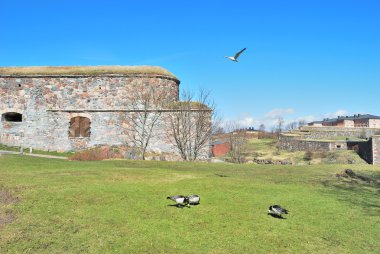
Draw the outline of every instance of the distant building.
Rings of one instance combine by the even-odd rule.
[[[323,121],[315,121],[307,124],[310,126],[320,127],[329,126],[335,127],[350,128],[380,128],[380,116],[378,116],[367,114],[356,114],[358,115],[348,116],[339,116],[336,118],[328,119],[330,118],[323,119]]]

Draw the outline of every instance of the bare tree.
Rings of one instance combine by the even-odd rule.
[[[258,139],[262,139],[266,137],[266,128],[264,124],[260,124],[259,128]]]
[[[298,123],[295,121],[293,121],[289,123],[285,126],[285,130],[289,131],[294,130],[298,128]]]
[[[264,132],[266,128],[264,124],[260,124],[259,129],[260,132]]]
[[[275,131],[277,135],[278,138],[280,134],[283,130],[284,121],[282,117],[280,117],[282,116],[278,117],[277,121],[277,125]]]
[[[200,90],[196,97],[192,94],[186,91],[182,93],[180,101],[175,103],[171,106],[171,112],[169,112],[168,117],[169,126],[168,137],[177,149],[183,160],[188,161],[196,160],[202,153],[209,153],[209,142],[211,137],[212,131],[216,129],[215,126],[219,126],[216,114],[214,102],[211,101],[209,93],[202,90]]]
[[[216,135],[225,134],[225,129],[221,126],[215,126],[215,128],[212,132],[213,135]]]
[[[301,127],[307,125],[307,122],[304,120],[302,119],[298,121],[298,127]]]
[[[226,128],[228,135],[228,141],[230,145],[230,150],[229,154],[231,158],[232,162],[238,163],[242,163],[245,162],[245,157],[246,147],[248,140],[248,135],[247,131],[236,123],[234,122],[229,122],[226,124]]]
[[[167,97],[165,92],[154,87],[150,87],[136,86],[129,96],[129,112],[127,112],[126,117],[128,121],[128,133],[130,137],[129,140],[133,147],[137,148],[142,159],[145,160],[145,155],[154,130],[162,115],[162,110],[167,103]]]

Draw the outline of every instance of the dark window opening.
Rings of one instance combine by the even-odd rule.
[[[339,145],[335,146],[339,149],[341,148],[341,145]]]
[[[22,114],[14,112],[8,112],[3,114],[2,115],[2,121],[11,122],[22,122]]]
[[[90,125],[91,123],[89,118],[83,117],[78,116],[78,117],[71,118],[70,122],[69,133],[69,137],[90,137]]]

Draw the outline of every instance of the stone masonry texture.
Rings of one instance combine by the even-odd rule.
[[[127,74],[70,75],[30,74],[5,75],[0,74],[0,115],[3,116],[0,123],[0,143],[12,146],[32,147],[38,149],[56,151],[75,151],[99,145],[124,145],[129,142],[127,130],[128,122],[125,116],[130,108],[131,96],[136,89],[147,89],[151,87],[165,94],[166,100],[174,102],[179,101],[179,80],[172,76],[166,75],[141,74],[137,75]],[[90,118],[91,136],[87,137],[68,138],[70,119],[78,116]],[[159,136],[164,133],[167,126],[164,120],[159,123],[159,127],[153,136],[149,151],[175,153],[175,149],[167,138]],[[4,114],[14,112],[22,115],[22,122],[5,121]]]
[[[376,165],[380,165],[380,136],[378,135],[372,137],[372,142],[373,160],[373,164]]]
[[[357,144],[359,155],[369,163],[376,165],[380,165],[380,135],[373,135],[373,133],[378,133],[379,129],[364,128],[358,131],[354,131],[350,129],[345,130],[346,128],[339,130],[332,128],[315,128],[317,129],[307,128],[307,132],[305,132],[305,127],[302,132],[289,133],[284,133],[279,136],[278,147],[281,149],[291,151],[320,151],[343,150],[349,149],[348,143]],[[362,135],[369,136],[366,141],[359,141],[353,142],[349,140],[347,141],[337,141],[317,140],[312,138],[328,138],[340,136],[355,137],[361,137]]]

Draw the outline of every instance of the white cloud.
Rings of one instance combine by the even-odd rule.
[[[261,124],[265,124],[266,130],[271,130],[278,125],[278,119],[281,117],[284,121],[284,126],[290,123],[295,122],[304,121],[307,123],[315,121],[323,120],[325,118],[333,118],[344,115],[349,115],[348,110],[340,109],[335,112],[331,113],[327,113],[322,115],[308,115],[296,117],[289,117],[296,112],[293,108],[276,108],[266,113],[260,117],[256,117],[249,113],[244,113],[234,119],[228,119],[227,123],[228,122],[232,122],[242,127],[255,127],[257,130]]]
[[[261,124],[264,124],[267,130],[271,129],[278,124],[278,118],[281,117],[292,114],[296,111],[295,110],[291,108],[279,109],[281,108],[276,108],[266,113],[263,117],[259,117],[257,118],[253,116],[249,113],[242,113],[241,115],[234,119],[227,119],[227,120],[224,125],[226,125],[226,123],[230,123],[232,122],[238,125],[238,126],[247,128],[248,127],[254,127],[258,129]]]
[[[255,118],[250,117],[246,117],[244,118],[239,119],[238,118],[237,123],[242,126],[247,127],[253,126],[256,122],[254,119]]]
[[[297,121],[301,121],[302,120],[306,122],[307,123],[315,121],[321,120],[321,118],[317,116],[311,115],[307,115],[305,116],[296,118],[295,120]]]
[[[292,108],[283,109],[279,108],[275,108],[277,109],[274,109],[264,115],[265,118],[275,118],[284,117],[286,115],[294,114],[295,112],[296,111]]]
[[[335,118],[339,116],[345,116],[349,115],[349,112],[346,110],[344,109],[340,109],[335,112],[333,113],[328,113],[324,114],[324,117],[322,118]]]
[[[227,119],[222,125],[226,126],[229,124],[233,123],[238,126],[241,127],[251,127],[257,124],[258,123],[257,121],[251,114],[247,113],[242,113],[241,115],[234,119]]]

